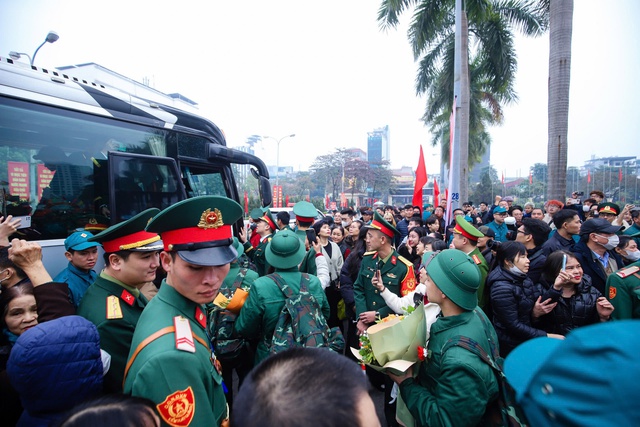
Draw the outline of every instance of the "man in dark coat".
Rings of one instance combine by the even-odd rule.
[[[620,231],[621,227],[612,225],[605,219],[599,218],[595,218],[586,221],[582,224],[580,234],[580,241],[574,247],[573,251],[582,266],[584,273],[590,276],[592,281],[592,285],[604,295],[606,285],[607,277],[614,273],[619,269],[623,267],[623,262],[619,255],[614,250],[620,240],[616,234]]]

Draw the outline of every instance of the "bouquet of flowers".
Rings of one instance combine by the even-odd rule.
[[[361,362],[375,370],[383,372],[389,369],[397,373],[405,372],[409,367],[419,360],[418,355],[418,346],[425,346],[427,339],[427,325],[425,319],[425,311],[421,304],[418,308],[403,316],[391,315],[379,321],[374,325],[368,328],[367,333],[361,336],[361,350],[351,348],[352,352]]]
[[[222,309],[225,309],[235,314],[239,313],[247,298],[249,293],[249,288],[240,287],[236,289],[236,290],[230,298],[227,297],[220,291],[212,303]]]

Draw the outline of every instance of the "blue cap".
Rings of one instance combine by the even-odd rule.
[[[78,251],[84,250],[93,247],[97,247],[102,245],[98,242],[88,241],[88,239],[94,235],[87,231],[78,231],[75,232],[65,239],[64,244],[67,251],[71,250]]]
[[[498,206],[494,208],[493,213],[495,214],[499,213],[503,213],[507,212],[507,209],[501,206]]]
[[[637,403],[638,379],[640,375],[640,364],[637,359],[640,352],[640,320],[630,320],[604,323],[575,329],[563,340],[543,337],[527,341],[516,348],[505,360],[504,371],[508,381],[515,391],[517,403],[521,406],[530,424],[534,426],[636,425],[640,425],[640,407]]]

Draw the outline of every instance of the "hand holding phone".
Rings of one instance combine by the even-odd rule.
[[[313,228],[311,228],[306,230],[306,235],[310,245],[317,242],[317,239],[315,231]]]

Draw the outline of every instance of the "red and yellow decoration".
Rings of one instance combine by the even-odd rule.
[[[165,400],[156,406],[158,411],[164,422],[165,422],[171,426],[178,427],[189,426],[194,416],[195,410],[195,399],[193,391],[191,387],[188,387],[187,389],[175,392],[166,397]]]

